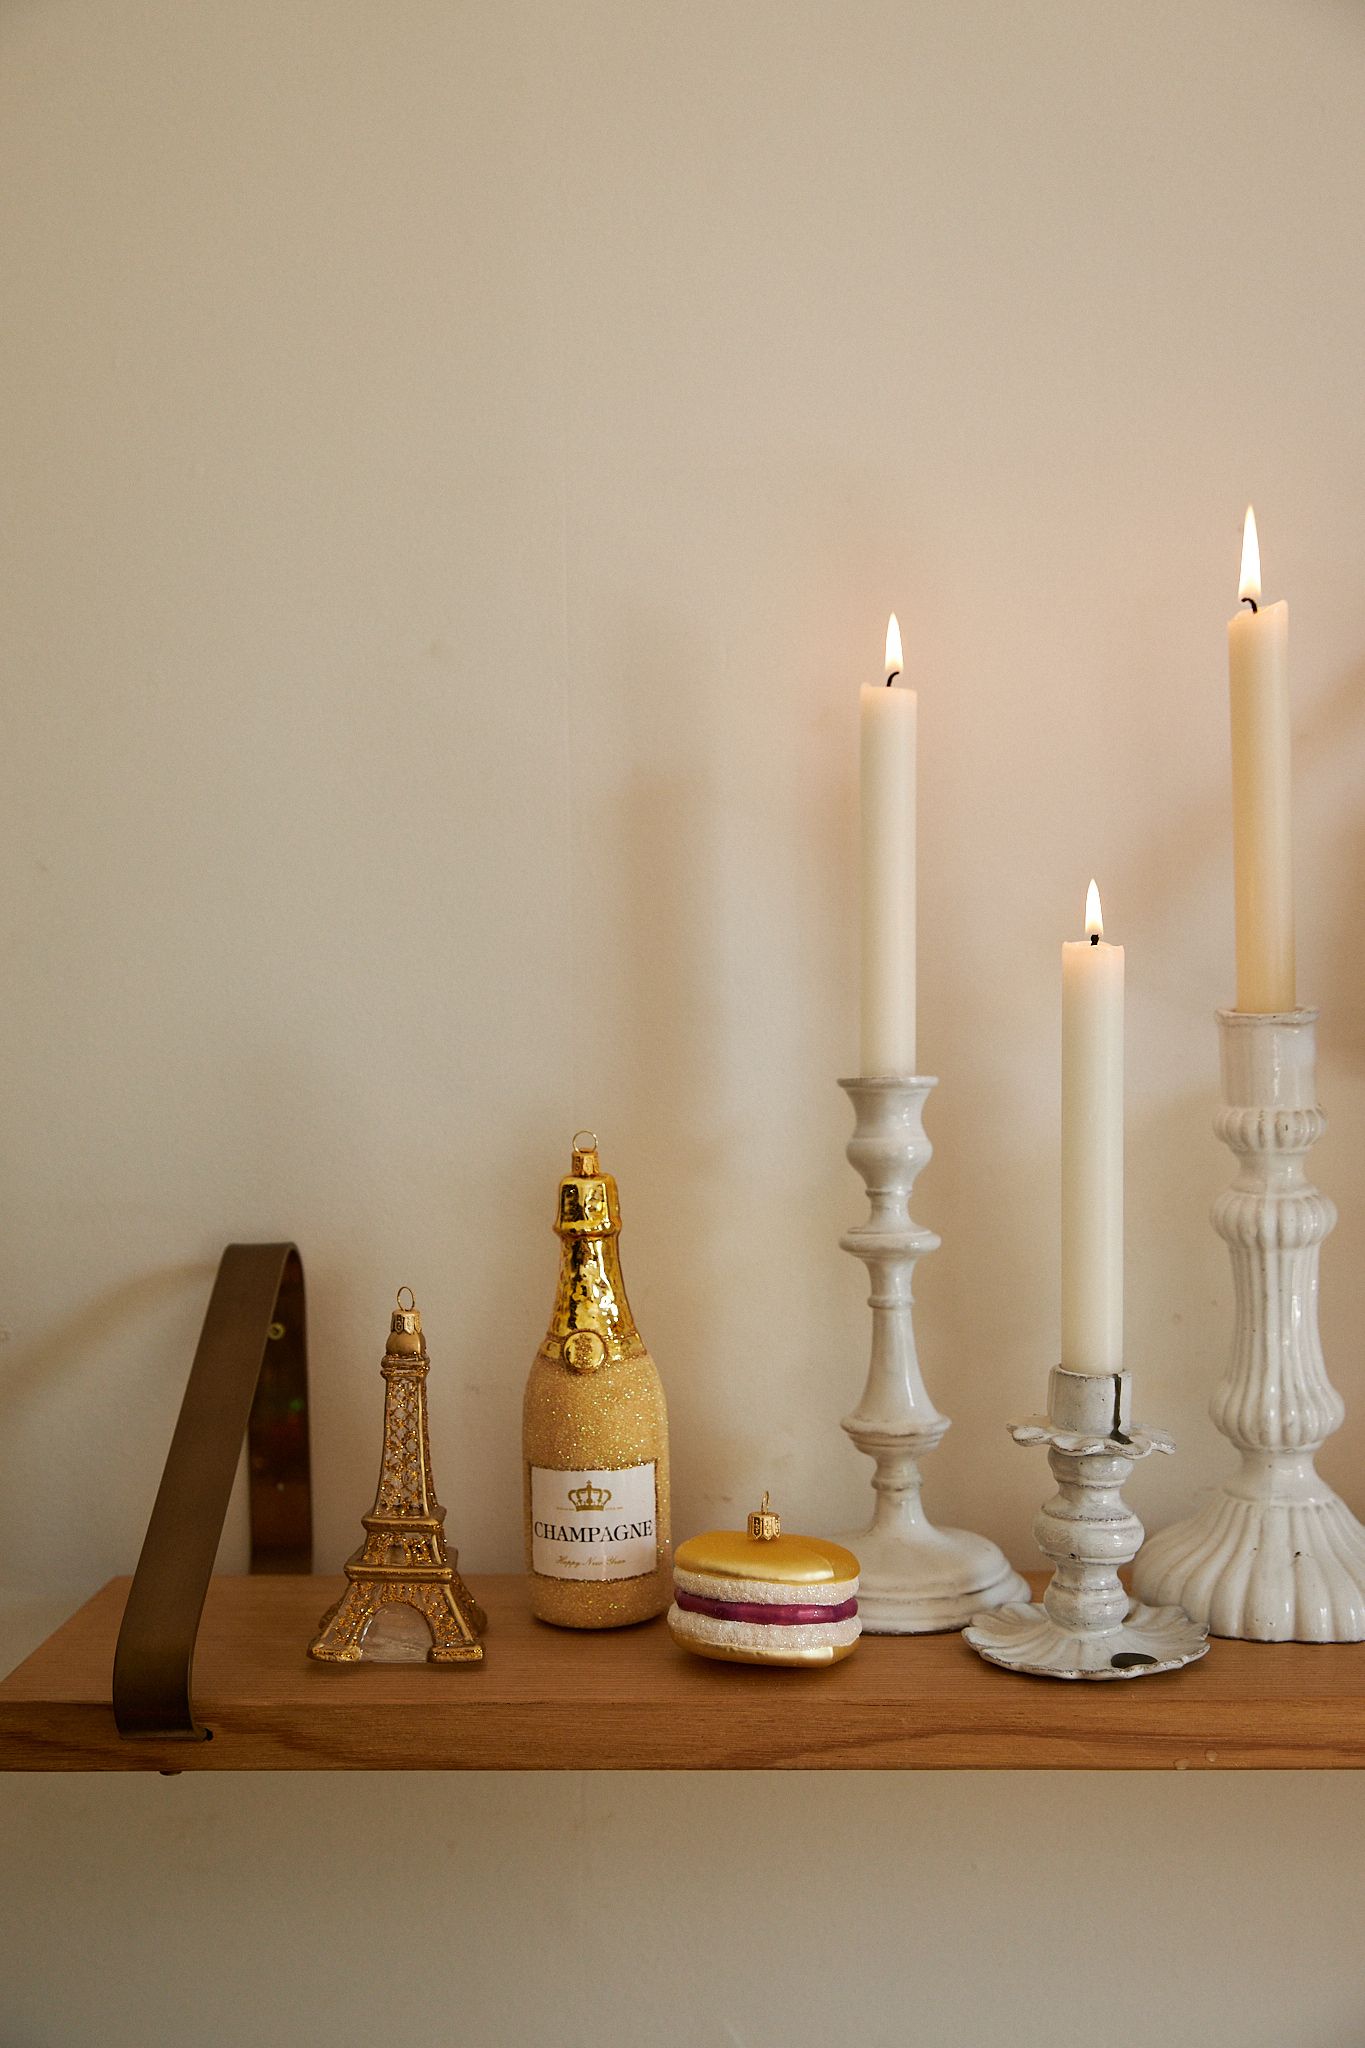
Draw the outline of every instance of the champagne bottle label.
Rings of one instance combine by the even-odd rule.
[[[658,1562],[656,1462],[652,1461],[622,1468],[585,1471],[531,1467],[532,1570],[542,1576],[581,1582],[595,1582],[633,1578],[654,1571]]]

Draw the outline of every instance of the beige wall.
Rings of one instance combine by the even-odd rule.
[[[1302,995],[1323,1003],[1324,1180],[1343,1210],[1325,1261],[1324,1336],[1352,1417],[1323,1464],[1365,1508],[1365,1004],[1361,984],[1365,430],[1360,391],[1365,13],[1350,4],[814,4],[462,4],[462,0],[10,0],[0,13],[5,703],[3,834],[6,1118],[0,1541],[11,1653],[135,1555],[218,1249],[231,1236],[297,1236],[312,1285],[319,1562],[341,1560],[372,1487],[386,1301],[411,1281],[428,1316],[437,1474],[470,1568],[516,1564],[519,1392],[552,1292],[551,1194],[574,1125],[595,1122],[625,1191],[630,1288],[670,1390],[681,1532],[735,1518],[765,1482],[795,1522],[838,1527],[861,1509],[866,1470],[836,1429],[862,1379],[861,1274],[835,1245],[860,1208],[836,1077],[856,1058],[854,699],[895,605],[922,693],[922,1059],[941,1075],[920,1212],[945,1238],[920,1283],[925,1361],[955,1428],[934,1463],[932,1505],[992,1532],[1023,1562],[1044,1471],[1001,1427],[1037,1400],[1056,1349],[1057,955],[1093,870],[1130,967],[1128,1343],[1145,1413],[1178,1432],[1181,1455],[1131,1489],[1153,1523],[1181,1510],[1227,1463],[1203,1412],[1230,1326],[1226,1259],[1204,1216],[1230,1168],[1208,1130],[1217,1062],[1211,1010],[1233,992],[1223,650],[1244,501],[1256,498],[1270,593],[1292,599]],[[1323,2048],[1365,2040],[1357,1960],[1365,1784],[1212,1778],[8,1782],[0,2040],[6,2045],[371,2043],[395,2003],[435,2040],[741,2044],[1053,2042],[1072,2026],[1055,1902],[1082,1858],[1116,1874],[1083,1890],[1112,2042]],[[360,1915],[391,1906],[415,1938],[356,1941]]]

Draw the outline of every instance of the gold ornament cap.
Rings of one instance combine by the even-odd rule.
[[[605,1237],[615,1235],[621,1228],[619,1197],[615,1178],[601,1171],[596,1132],[581,1130],[574,1134],[570,1171],[560,1182],[555,1231],[563,1238]]]
[[[765,1490],[760,1507],[749,1515],[746,1531],[710,1531],[687,1540],[675,1551],[675,1569],[701,1577],[742,1579],[794,1586],[843,1583],[857,1580],[861,1568],[855,1555],[840,1545],[822,1538],[782,1534],[780,1521]]]
[[[751,1540],[769,1542],[780,1539],[781,1531],[780,1516],[771,1508],[769,1491],[765,1489],[759,1509],[749,1514],[748,1521],[748,1532]]]
[[[390,1355],[407,1356],[419,1355],[425,1350],[421,1316],[411,1287],[405,1285],[398,1290],[395,1307],[391,1313],[391,1324],[387,1350]],[[409,1304],[405,1309],[401,1299],[403,1292],[409,1293]]]

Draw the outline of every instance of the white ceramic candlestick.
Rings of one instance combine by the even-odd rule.
[[[920,1460],[937,1446],[951,1424],[934,1406],[923,1383],[914,1339],[912,1277],[915,1260],[940,1244],[938,1238],[909,1219],[909,1198],[916,1178],[932,1154],[922,1121],[923,1104],[935,1081],[926,1077],[890,1077],[841,1081],[854,1106],[856,1123],[846,1154],[867,1185],[871,1216],[840,1238],[840,1245],[868,1265],[873,1331],[869,1374],[860,1402],[841,1425],[858,1448],[874,1460],[874,1512],[869,1528],[839,1537],[860,1560],[859,1613],[865,1633],[907,1634],[957,1629],[977,1610],[1027,1595],[1027,1587],[994,1543],[972,1532],[937,1528],[927,1520],[921,1498]]]
[[[1175,1669],[1206,1654],[1208,1631],[1176,1606],[1151,1607],[1132,1600],[1119,1578],[1119,1568],[1132,1561],[1142,1542],[1143,1526],[1120,1495],[1137,1459],[1174,1448],[1164,1433],[1132,1427],[1130,1374],[1080,1374],[1059,1366],[1051,1372],[1048,1415],[1010,1426],[1019,1444],[1046,1443],[1059,1492],[1042,1507],[1033,1527],[1038,1546],[1056,1565],[1041,1602],[1007,1605],[976,1616],[963,1635],[986,1660],[1024,1673],[1073,1680],[1127,1679]]]
[[[1235,1280],[1235,1324],[1230,1365],[1211,1402],[1211,1418],[1241,1453],[1241,1465],[1196,1515],[1154,1536],[1139,1562],[1133,1582],[1147,1600],[1176,1600],[1220,1636],[1263,1641],[1356,1641],[1365,1639],[1365,1529],[1314,1468],[1314,1454],[1343,1421],[1344,1405],[1326,1375],[1317,1317],[1319,1247],[1335,1223],[1335,1206],[1307,1178],[1305,1157],[1325,1125],[1316,1097],[1314,1010],[1275,1014],[1220,1011],[1224,1105],[1214,1127],[1239,1160],[1238,1176],[1213,1207],[1213,1223],[1229,1245]]]

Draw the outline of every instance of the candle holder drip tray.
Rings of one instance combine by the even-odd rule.
[[[1208,1652],[1208,1630],[1177,1606],[1151,1606],[1132,1599],[1118,1576],[1142,1545],[1143,1525],[1123,1500],[1120,1492],[1135,1463],[1153,1453],[1170,1453],[1175,1446],[1162,1431],[1132,1425],[1130,1374],[1085,1375],[1058,1366],[1051,1373],[1048,1414],[1009,1426],[1016,1443],[1046,1444],[1058,1491],[1038,1513],[1033,1530],[1040,1548],[1056,1565],[1041,1602],[1007,1604],[975,1616],[964,1638],[985,1660],[1019,1672],[1064,1679],[1128,1679],[1177,1669]]]

